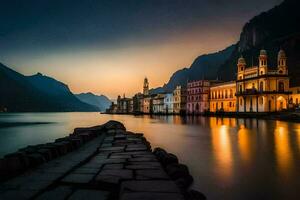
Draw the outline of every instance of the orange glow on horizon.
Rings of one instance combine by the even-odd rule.
[[[228,29],[224,31],[221,26],[212,30],[207,30],[198,28],[170,36],[163,39],[159,39],[154,42],[129,41],[128,44],[121,44],[117,47],[103,48],[100,43],[98,48],[93,48],[65,50],[61,52],[57,51],[28,60],[30,56],[15,56],[18,58],[12,66],[24,66],[24,63],[30,62],[30,65],[23,67],[20,72],[28,75],[36,73],[38,69],[42,68],[39,72],[52,77],[67,84],[73,93],[90,92],[98,94],[104,94],[111,98],[115,99],[118,94],[122,95],[131,96],[138,92],[142,91],[143,78],[147,76],[150,83],[150,88],[159,87],[166,83],[174,72],[185,67],[189,67],[196,58],[202,54],[219,51],[236,42],[237,38],[237,34]]]

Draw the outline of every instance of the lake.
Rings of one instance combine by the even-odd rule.
[[[218,118],[212,117],[148,116],[113,115],[105,115],[97,113],[4,113],[0,115],[0,157],[30,144],[36,144],[50,142],[57,138],[68,135],[74,128],[101,124],[111,119],[124,123],[127,129],[136,132],[142,132],[151,143],[152,147],[162,147],[178,156],[181,163],[187,164],[195,180],[192,187],[202,192],[210,199],[300,199],[300,124],[287,122],[250,119]]]

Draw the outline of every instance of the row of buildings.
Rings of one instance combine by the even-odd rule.
[[[130,98],[118,96],[117,103],[112,103],[111,107],[106,111],[109,113],[120,113],[167,114],[199,114],[207,112],[215,113],[220,112],[274,112],[286,110],[298,106],[300,98],[300,87],[290,88],[287,63],[287,58],[283,50],[279,51],[277,59],[277,66],[273,67],[268,66],[268,58],[266,50],[261,50],[258,59],[258,66],[252,66],[248,67],[244,58],[240,57],[237,62],[237,75],[235,81],[226,82],[207,80],[202,80],[190,81],[184,86],[178,86],[171,92],[156,94],[150,94],[148,79],[144,79],[143,93],[139,93]]]

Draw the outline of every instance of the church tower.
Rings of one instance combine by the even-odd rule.
[[[244,58],[243,57],[242,55],[238,60],[237,67],[238,67],[237,72],[237,80],[240,80],[244,78],[244,73],[246,66],[246,62]]]
[[[267,64],[267,59],[268,59],[266,50],[261,49],[263,50],[260,51],[259,60],[259,75],[261,75],[266,74],[268,69]]]
[[[287,58],[285,52],[281,49],[278,54],[278,59],[277,57],[278,63],[278,73],[281,74],[288,74],[288,72],[286,62]]]
[[[147,77],[145,77],[144,82],[143,89],[143,93],[145,96],[149,95],[149,85]]]

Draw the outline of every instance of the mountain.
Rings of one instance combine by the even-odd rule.
[[[74,96],[74,94],[69,90],[68,86],[52,78],[43,75],[39,73],[35,75],[31,76],[25,76],[11,69],[0,63],[0,110],[6,110],[10,112],[44,112],[77,111],[96,111],[100,110],[96,107],[82,102]]]
[[[97,107],[101,110],[99,111],[105,111],[111,104],[111,102],[106,96],[102,95],[96,95],[92,93],[88,92],[90,93],[83,93],[74,95],[81,101]]]
[[[186,85],[187,81],[194,80],[205,79],[214,80],[218,78],[217,73],[220,67],[231,55],[236,46],[232,45],[221,51],[214,53],[202,55],[196,58],[192,64],[189,68],[184,68],[179,70],[174,73],[173,74],[167,84],[166,83],[163,87],[157,88],[150,90],[151,93],[158,93],[164,91],[169,92],[175,89],[177,85]]]
[[[289,68],[290,82],[290,86],[295,86],[300,85],[300,28],[299,24],[300,18],[300,14],[299,10],[300,4],[299,0],[285,0],[279,5],[252,18],[249,22],[245,24],[240,35],[240,39],[236,44],[229,47],[220,52],[199,56],[189,68],[184,68],[175,72],[167,83],[163,87],[152,89],[151,92],[156,93],[163,91],[171,91],[178,85],[186,85],[187,80],[203,79],[217,79],[225,81],[235,80],[236,76],[236,66],[238,58],[242,55],[246,60],[248,66],[252,65],[257,65],[259,51],[263,49],[267,50],[268,56],[268,64],[271,68],[277,66],[277,54],[281,47],[285,51],[288,58],[287,63]]]
[[[219,77],[223,80],[234,80],[235,76],[236,68],[236,63],[241,54],[245,58],[248,66],[252,65],[257,65],[259,50],[263,49],[267,50],[268,56],[268,66],[275,68],[277,65],[277,54],[281,47],[285,51],[288,58],[287,62],[289,69],[289,74],[291,78],[290,85],[293,86],[300,84],[300,25],[299,27],[300,15],[299,9],[300,3],[298,0],[285,0],[285,1],[266,12],[264,12],[253,18],[247,23],[244,26],[240,35],[240,38],[232,54],[226,62],[219,68],[218,73]]]

